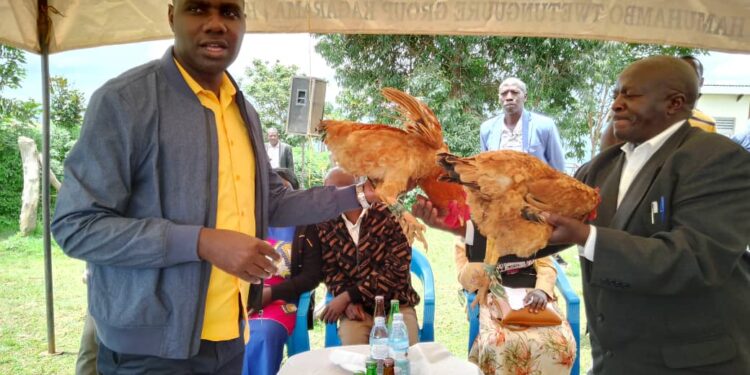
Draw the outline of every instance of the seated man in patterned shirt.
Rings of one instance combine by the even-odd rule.
[[[418,322],[414,308],[419,302],[420,298],[411,285],[410,277],[411,248],[397,221],[384,204],[378,203],[367,209],[357,209],[346,212],[337,218],[317,225],[318,236],[308,236],[310,246],[319,246],[322,255],[324,280],[328,289],[335,297],[326,307],[321,316],[326,323],[340,321],[339,334],[343,345],[367,344],[373,323],[373,316],[376,295],[385,296],[387,315],[390,299],[400,300],[399,310],[403,315],[409,334],[410,345],[418,343]],[[355,183],[355,178],[337,167],[328,172],[325,181],[326,186],[344,187]]]

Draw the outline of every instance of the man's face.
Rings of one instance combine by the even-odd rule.
[[[175,34],[174,54],[192,76],[208,76],[222,74],[237,56],[245,31],[245,19],[242,0],[174,0],[175,6],[170,5],[168,10],[170,26]]]
[[[518,114],[523,111],[526,95],[517,84],[510,83],[501,85],[499,89],[499,96],[505,112],[509,114]]]
[[[619,76],[613,95],[614,101],[612,105],[614,135],[619,139],[638,144],[646,141],[670,125],[667,109],[670,96],[665,84],[656,77],[640,69],[627,69]]]
[[[278,132],[276,131],[269,131],[268,134],[268,140],[271,145],[275,147],[279,140]]]

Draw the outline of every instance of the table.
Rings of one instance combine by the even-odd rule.
[[[317,374],[334,375],[338,374],[345,375],[352,375],[351,371],[346,370],[336,363],[346,359],[353,361],[362,360],[361,365],[364,369],[364,360],[369,354],[369,345],[354,345],[348,346],[334,347],[319,349],[297,354],[289,358],[280,370],[279,375]],[[415,344],[409,348],[409,356],[411,367],[411,375],[444,374],[448,375],[463,374],[469,375],[474,374],[481,375],[479,368],[466,360],[455,357],[439,343],[428,342]]]

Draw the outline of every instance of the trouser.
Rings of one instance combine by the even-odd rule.
[[[235,375],[241,373],[244,356],[244,345],[242,337],[231,340],[215,342],[205,340],[201,340],[200,348],[198,354],[188,359],[171,359],[152,356],[124,354],[115,352],[106,347],[104,343],[100,343],[97,361],[97,367],[100,374],[107,375],[117,374],[122,375],[139,374],[160,375],[172,374],[176,375],[199,374]]]
[[[285,327],[278,322],[268,319],[250,319],[250,339],[246,347],[243,369],[242,375],[276,375],[279,371],[283,355],[283,349],[288,337],[288,333]]]
[[[98,342],[96,336],[96,327],[93,319],[90,314],[87,313],[85,320],[78,354],[75,367],[75,375],[93,375],[97,374],[97,369],[96,364],[98,348]]]
[[[360,321],[350,320],[344,316],[340,319],[339,326],[339,336],[343,345],[351,345],[368,344],[370,332],[374,323],[373,317],[369,314],[365,313],[364,319]],[[415,309],[412,307],[400,307],[400,311],[403,315],[409,336],[409,344],[414,345],[419,341],[418,332],[419,327]]]

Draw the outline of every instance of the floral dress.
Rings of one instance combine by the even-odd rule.
[[[576,345],[571,328],[565,319],[560,326],[534,327],[518,330],[501,325],[499,318],[500,314],[492,300],[499,297],[489,293],[487,306],[480,306],[479,319],[479,332],[469,354],[469,361],[478,365],[485,375],[495,374],[532,375],[542,375],[569,374],[576,355]],[[549,307],[559,310],[555,304],[551,302]]]

